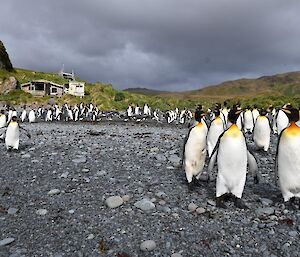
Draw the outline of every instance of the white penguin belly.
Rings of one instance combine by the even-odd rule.
[[[193,128],[186,143],[185,147],[184,166],[188,182],[191,182],[193,176],[195,176],[201,173],[203,169],[205,163],[206,153],[206,138],[205,127],[203,126],[200,128]]]
[[[255,125],[253,139],[257,147],[262,148],[266,151],[268,150],[270,142],[270,132],[271,134],[269,122],[267,118],[263,118],[262,120],[259,116]]]
[[[218,166],[217,187],[217,191],[216,193],[218,197],[226,193],[231,193],[240,198],[242,194],[244,187],[246,179],[247,165],[247,150],[245,141],[242,137],[231,138],[233,137],[228,138],[224,137],[221,140],[218,152],[217,161]]]
[[[5,143],[7,148],[11,147],[15,149],[18,149],[19,147],[19,128],[17,124],[10,124],[7,128],[5,140]]]
[[[282,138],[280,142],[278,156],[278,171],[279,181],[284,200],[286,201],[295,196],[300,197],[300,137],[290,137],[288,138]]]
[[[215,147],[219,137],[223,132],[224,131],[222,122],[221,124],[217,124],[213,123],[210,128],[208,132],[207,139],[207,148],[209,157],[210,157]]]

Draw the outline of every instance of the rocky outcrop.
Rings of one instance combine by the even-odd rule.
[[[6,94],[13,90],[17,88],[17,81],[15,77],[11,76],[11,77],[4,79],[4,80],[0,78],[0,94]]]

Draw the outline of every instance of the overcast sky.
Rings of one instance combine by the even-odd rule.
[[[64,63],[66,72],[73,70],[81,78],[92,82],[99,81],[112,83],[116,88],[145,87],[154,89],[179,91],[199,88],[232,79],[247,77],[255,77],[282,72],[300,70],[300,0],[83,0],[8,0],[1,2],[0,29],[0,39],[4,42],[14,66],[42,71],[58,72]]]

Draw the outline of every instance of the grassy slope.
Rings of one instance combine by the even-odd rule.
[[[153,108],[159,108],[163,110],[177,107],[182,108],[194,108],[199,102],[207,107],[216,101],[220,102],[229,99],[229,102],[233,103],[240,100],[244,105],[257,103],[260,106],[264,107],[271,103],[277,107],[289,101],[297,107],[300,103],[300,71],[284,74],[260,78],[256,80],[244,79],[225,82],[217,86],[208,87],[203,89],[179,93],[164,92],[147,90],[147,95],[142,94],[143,89],[136,93],[136,90],[123,91],[114,89],[111,85],[107,85],[100,83],[93,84],[86,82],[85,92],[86,96],[82,99],[78,97],[67,95],[54,99],[60,104],[66,102],[73,104],[82,102],[87,103],[92,102],[103,110],[125,110],[129,104],[137,104],[141,106],[147,103]],[[16,68],[16,72],[8,72],[0,69],[0,81],[13,75],[21,83],[39,79],[50,80],[62,84],[68,81],[53,73],[38,72]],[[0,95],[0,101],[15,105],[18,104],[47,104],[50,98],[49,96],[43,97],[35,97],[18,89],[6,95]],[[116,95],[121,95],[123,99],[120,102],[115,100]]]

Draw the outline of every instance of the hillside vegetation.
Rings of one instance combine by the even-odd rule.
[[[85,91],[85,97],[81,98],[69,95],[65,95],[59,98],[54,97],[55,101],[60,104],[65,103],[73,104],[82,102],[87,103],[91,102],[97,105],[101,110],[125,110],[129,104],[138,104],[140,107],[146,103],[153,108],[158,108],[162,110],[173,109],[177,107],[181,109],[186,108],[194,109],[196,105],[200,103],[206,107],[210,107],[213,103],[228,100],[230,104],[238,101],[242,102],[243,106],[256,104],[261,107],[265,107],[272,103],[275,106],[282,106],[284,103],[289,102],[298,107],[300,103],[300,72],[293,72],[291,73],[283,74],[255,79],[244,79],[225,82],[217,86],[208,87],[203,89],[178,93],[155,91],[144,89],[139,90],[133,89],[125,91],[114,89],[112,85],[99,82],[93,84],[86,82]],[[0,68],[0,82],[12,76],[16,78],[19,84],[33,80],[43,79],[52,81],[60,84],[64,84],[68,81],[55,73],[49,73],[33,71],[22,69],[16,69],[10,72]],[[30,94],[24,92],[19,88],[5,95],[0,95],[0,102],[15,105],[28,104],[26,105],[37,104],[42,104],[47,105],[51,97],[50,96],[40,97],[34,97]],[[78,78],[77,80],[83,81]]]

